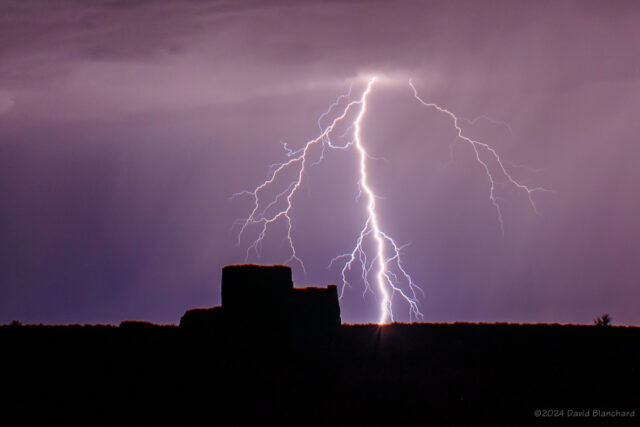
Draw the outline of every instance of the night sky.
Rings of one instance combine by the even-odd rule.
[[[0,0],[0,323],[115,323],[128,318],[175,324],[186,308],[219,305],[221,267],[244,262],[251,232],[236,246],[237,230],[232,223],[251,211],[249,198],[229,199],[234,192],[253,188],[266,178],[270,164],[286,160],[281,141],[296,149],[318,134],[317,118],[353,83],[353,95],[360,96],[370,74],[384,77],[371,94],[362,127],[362,139],[373,158],[369,165],[382,225],[400,244],[411,243],[403,251],[405,267],[424,291],[420,307],[426,321],[592,322],[593,317],[609,312],[615,324],[640,324],[640,194],[640,142],[640,5],[632,1],[589,1],[269,2]],[[334,152],[305,176],[305,186],[295,198],[293,237],[308,273],[293,265],[296,286],[338,283],[340,269],[326,267],[333,256],[351,249],[365,215],[363,202],[357,202],[356,152]],[[524,183],[554,190],[534,195],[540,215],[535,215],[522,192],[500,187],[505,232],[502,236],[485,174],[468,145],[455,141],[455,130],[446,116],[420,106],[407,83],[411,78],[423,98],[470,119],[484,115],[502,123],[482,119],[464,126],[465,134],[491,144],[510,164],[512,174]],[[376,322],[379,302],[355,281],[341,302],[343,322]],[[282,227],[274,227],[266,237],[261,257],[249,256],[253,263],[283,263],[289,256]],[[396,319],[408,320],[408,307],[397,305]]]

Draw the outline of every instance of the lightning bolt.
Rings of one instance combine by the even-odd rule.
[[[291,213],[294,197],[302,185],[306,170],[321,163],[327,149],[339,150],[356,149],[359,159],[359,192],[355,200],[365,196],[367,216],[351,251],[338,255],[331,260],[329,267],[342,261],[341,273],[342,283],[340,295],[342,300],[346,288],[350,286],[347,276],[349,271],[356,266],[360,266],[360,276],[364,284],[364,293],[370,292],[378,296],[380,301],[380,312],[379,323],[383,324],[394,320],[392,303],[397,296],[409,305],[409,320],[423,318],[419,308],[417,294],[423,292],[403,266],[401,254],[405,246],[397,244],[394,239],[381,229],[376,207],[377,196],[371,188],[368,179],[368,159],[373,158],[367,152],[361,136],[362,122],[367,110],[367,101],[377,79],[372,76],[359,99],[350,100],[352,88],[345,94],[339,96],[318,119],[319,135],[309,140],[300,149],[292,150],[285,141],[281,143],[289,160],[271,165],[267,178],[253,190],[246,190],[236,193],[232,197],[247,195],[253,200],[253,207],[248,217],[235,222],[241,227],[237,237],[237,245],[241,244],[242,237],[250,227],[256,226],[258,230],[257,236],[246,251],[247,260],[252,252],[260,256],[262,243],[270,227],[279,221],[284,221],[286,228],[286,239],[291,255],[285,262],[297,262],[306,273],[305,264],[297,254],[292,236],[292,222]],[[460,123],[473,121],[458,117],[450,111],[435,104],[421,100],[413,83],[409,81],[415,97],[423,106],[432,108],[451,117],[456,133],[456,138],[471,145],[477,161],[485,170],[490,185],[489,198],[496,210],[501,230],[504,235],[504,227],[501,208],[495,193],[497,178],[480,153],[485,152],[494,160],[506,181],[525,193],[535,212],[538,212],[532,196],[536,191],[548,191],[541,187],[530,187],[516,181],[505,167],[505,162],[492,147],[485,143],[474,140],[464,135]],[[353,131],[353,140],[340,145],[333,142],[330,138],[337,128],[355,109],[358,113],[342,137]],[[271,199],[262,195],[268,190],[277,189],[281,178],[292,171],[295,178]],[[321,123],[344,102],[346,103],[340,112],[325,126]],[[322,146],[319,158],[313,162],[311,148],[317,145]],[[371,253],[367,250],[371,246],[376,249]]]
[[[389,320],[393,321],[392,294],[398,294],[410,305],[410,317],[420,318],[422,314],[419,310],[415,291],[420,289],[413,281],[411,277],[402,266],[400,255],[401,249],[392,238],[381,230],[376,212],[376,196],[368,185],[367,176],[367,161],[368,155],[361,141],[361,123],[366,111],[366,100],[376,80],[372,78],[369,82],[362,98],[362,107],[354,123],[354,139],[356,148],[360,155],[360,177],[359,184],[361,192],[366,196],[368,216],[356,242],[355,246],[352,252],[340,255],[331,261],[330,266],[339,259],[347,258],[341,271],[343,282],[341,298],[348,283],[346,273],[357,259],[362,267],[362,277],[366,290],[371,288],[368,277],[373,265],[377,265],[377,270],[375,278],[381,297],[380,308],[381,312],[379,323],[384,324]],[[376,249],[375,256],[368,265],[366,253],[363,248],[363,244],[368,235],[374,240]],[[398,275],[394,273],[390,267],[393,263],[408,284],[408,288],[412,295],[405,292],[398,284]],[[391,246],[391,256],[387,255],[386,242]]]
[[[496,195],[496,183],[504,182],[525,193],[529,202],[535,213],[539,215],[539,212],[533,198],[533,193],[542,191],[552,192],[544,187],[531,187],[521,183],[514,179],[505,166],[508,162],[502,159],[496,150],[486,143],[478,141],[464,135],[460,123],[464,121],[472,123],[475,122],[457,116],[451,111],[436,104],[424,101],[419,95],[411,80],[410,79],[409,85],[413,91],[414,96],[422,105],[436,110],[450,117],[456,132],[456,139],[468,143],[473,149],[476,161],[482,166],[487,176],[489,183],[489,199],[496,210],[499,224],[502,235],[504,236],[504,224],[502,212],[498,197]],[[494,172],[492,172],[487,161],[482,159],[481,152],[485,152],[497,167],[503,177],[503,181],[499,181]],[[504,123],[494,121],[484,116],[480,116],[495,123]]]

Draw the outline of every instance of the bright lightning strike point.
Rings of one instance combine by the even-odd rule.
[[[346,273],[359,264],[365,291],[377,294],[380,301],[379,323],[384,324],[393,320],[393,301],[396,296],[409,305],[409,318],[416,320],[423,317],[418,305],[417,293],[422,291],[405,269],[401,259],[402,246],[397,244],[390,236],[381,229],[376,207],[376,196],[369,184],[367,162],[370,157],[362,141],[361,130],[362,122],[367,110],[367,100],[377,79],[373,77],[368,80],[366,88],[359,99],[348,101],[341,111],[325,128],[321,122],[351,96],[351,86],[347,94],[340,95],[318,119],[320,135],[306,142],[300,149],[294,150],[282,141],[288,160],[271,166],[268,178],[252,191],[246,190],[233,195],[249,195],[253,200],[253,209],[247,218],[237,221],[241,226],[237,240],[239,246],[243,235],[250,226],[258,226],[258,235],[246,252],[247,260],[253,250],[259,257],[261,245],[269,228],[278,221],[284,221],[286,225],[286,238],[291,256],[284,262],[297,262],[305,272],[304,264],[297,254],[293,240],[291,212],[295,195],[301,186],[307,168],[320,164],[324,159],[325,149],[346,150],[354,146],[359,156],[359,192],[357,198],[366,197],[367,217],[351,251],[337,256],[331,260],[329,267],[341,260],[343,261],[341,271],[342,283],[340,298],[344,296],[345,289],[350,286]],[[482,166],[488,178],[490,186],[489,197],[497,212],[499,225],[504,235],[504,227],[501,208],[495,193],[496,178],[488,164],[480,155],[481,151],[489,154],[508,183],[527,194],[530,203],[537,214],[537,209],[532,196],[536,191],[548,191],[541,187],[530,187],[515,180],[505,167],[505,163],[494,149],[485,143],[471,139],[463,134],[460,122],[469,120],[458,117],[450,111],[435,104],[426,102],[420,98],[414,84],[409,81],[415,97],[421,104],[448,115],[452,120],[457,133],[456,138],[468,143],[473,148],[477,162]],[[353,140],[341,145],[333,144],[331,135],[339,124],[358,106],[357,116],[342,136],[353,130]],[[263,193],[268,189],[277,189],[277,180],[289,170],[294,172],[295,178],[274,196],[264,201]],[[312,163],[310,148],[319,143],[322,148],[318,159]],[[371,255],[367,250],[371,244],[376,248]],[[372,273],[375,279],[375,292],[370,280]],[[279,210],[275,208],[284,204]]]

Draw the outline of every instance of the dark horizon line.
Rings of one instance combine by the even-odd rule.
[[[465,326],[580,326],[578,327],[586,326],[590,327],[599,326],[594,323],[570,323],[554,322],[550,323],[544,322],[482,322],[461,321],[445,322],[402,322],[398,321],[381,324],[373,322],[363,323],[341,323],[340,326],[375,326],[379,327],[396,326]],[[155,323],[150,321],[140,320],[124,320],[119,323],[28,323],[23,324],[20,320],[14,320],[9,323],[0,324],[0,327],[116,327],[137,325],[141,326],[162,327],[172,327],[179,328],[179,323]],[[610,324],[605,327],[630,328],[640,328],[640,325]]]

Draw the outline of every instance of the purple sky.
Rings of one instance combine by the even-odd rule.
[[[269,164],[284,160],[281,139],[296,148],[317,134],[317,117],[353,82],[356,96],[363,90],[361,77],[372,73],[397,78],[402,84],[381,84],[375,87],[363,126],[363,140],[371,153],[388,161],[371,161],[372,184],[380,196],[379,209],[384,228],[401,243],[411,242],[404,252],[406,268],[426,292],[420,303],[426,321],[592,322],[592,318],[608,311],[616,324],[640,324],[640,197],[636,187],[640,181],[640,119],[640,6],[635,2],[570,1],[366,2],[241,2],[61,1],[0,1],[0,322],[90,323],[138,319],[174,324],[188,307],[218,305],[221,266],[243,261],[248,239],[236,248],[232,222],[250,211],[249,199],[228,200],[232,193],[255,186],[265,178]],[[338,282],[339,270],[326,268],[332,256],[350,249],[363,219],[363,204],[355,204],[355,152],[335,154],[310,172],[296,201],[294,237],[309,272],[293,269],[297,286]],[[534,215],[523,194],[504,190],[504,238],[488,195],[488,181],[468,145],[453,144],[454,130],[447,118],[418,105],[405,81],[412,78],[423,97],[468,118],[486,115],[509,124],[509,128],[482,120],[464,128],[468,135],[492,144],[507,160],[536,169],[512,169],[524,183],[552,188],[556,193],[535,196],[541,216]],[[342,302],[342,318],[348,322],[372,322],[378,319],[377,302],[354,285]],[[273,230],[257,263],[280,263],[289,257],[280,230]],[[398,305],[398,320],[406,320],[406,311]]]

